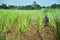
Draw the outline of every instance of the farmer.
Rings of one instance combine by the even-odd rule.
[[[47,26],[49,22],[48,16],[46,14],[44,20],[45,22],[45,26]]]

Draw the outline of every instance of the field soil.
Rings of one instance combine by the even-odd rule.
[[[55,32],[55,28],[52,26],[48,24],[46,27],[44,22],[42,22],[41,30],[39,31],[37,31],[36,26],[36,19],[32,19],[29,24],[27,29],[26,32],[23,32],[21,29],[21,34],[20,32],[17,36],[16,33],[16,28],[13,28],[8,31],[5,32],[5,39],[8,40],[57,40],[57,38]],[[16,35],[16,36],[15,37],[15,35]]]

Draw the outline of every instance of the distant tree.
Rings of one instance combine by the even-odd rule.
[[[8,9],[19,9],[19,6],[10,5],[9,4]]]
[[[44,6],[42,6],[42,8],[47,8]]]
[[[56,8],[56,4],[54,4],[50,6],[52,7],[50,8]]]
[[[0,4],[0,8],[1,10],[1,6]]]
[[[51,8],[51,6],[47,6],[46,8]]]
[[[6,4],[2,3],[4,4],[0,5],[0,8],[7,9],[8,8]]]
[[[32,5],[28,5],[24,7],[24,9],[29,10],[33,10],[34,9]]]
[[[52,3],[51,8],[60,8],[60,4],[53,4]]]
[[[26,6],[21,6],[20,9],[23,10],[24,10],[24,7]]]
[[[8,8],[9,9],[14,9],[14,6],[13,5],[9,5]]]
[[[57,4],[57,8],[59,8],[60,10],[60,4]]]
[[[42,7],[39,5],[34,1],[33,4],[34,9],[40,9]]]
[[[18,9],[21,9],[21,6],[19,6]]]

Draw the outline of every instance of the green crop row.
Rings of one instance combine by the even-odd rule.
[[[41,9],[41,10],[4,10],[4,9],[0,9],[0,32],[2,36],[0,36],[0,37],[5,38],[3,37],[4,34],[3,33],[6,31],[10,30],[11,28],[16,28],[16,35],[15,36],[21,32],[21,31],[26,32],[27,28],[29,27],[29,25],[32,19],[36,19],[36,24],[35,25],[37,30],[40,31],[41,25],[44,25],[42,24],[42,20],[44,19],[45,14],[47,14],[49,18],[49,23],[54,26],[55,28],[58,28],[56,27],[56,24],[54,19],[56,17],[58,18],[58,20],[60,20],[60,9]],[[4,40],[4,39],[1,39]],[[59,21],[60,22],[60,21]],[[2,35],[3,34],[3,35]],[[59,34],[60,35],[60,34]],[[8,39],[7,40],[8,40]]]

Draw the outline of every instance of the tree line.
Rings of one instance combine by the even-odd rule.
[[[34,3],[31,5],[24,6],[20,6],[8,5],[7,7],[7,4],[2,3],[2,5],[0,5],[0,9],[15,9],[26,10],[38,10],[42,8],[51,8],[55,9],[56,8],[60,9],[60,4],[53,4],[50,6],[46,6],[48,7],[38,5],[36,2],[32,2]]]

